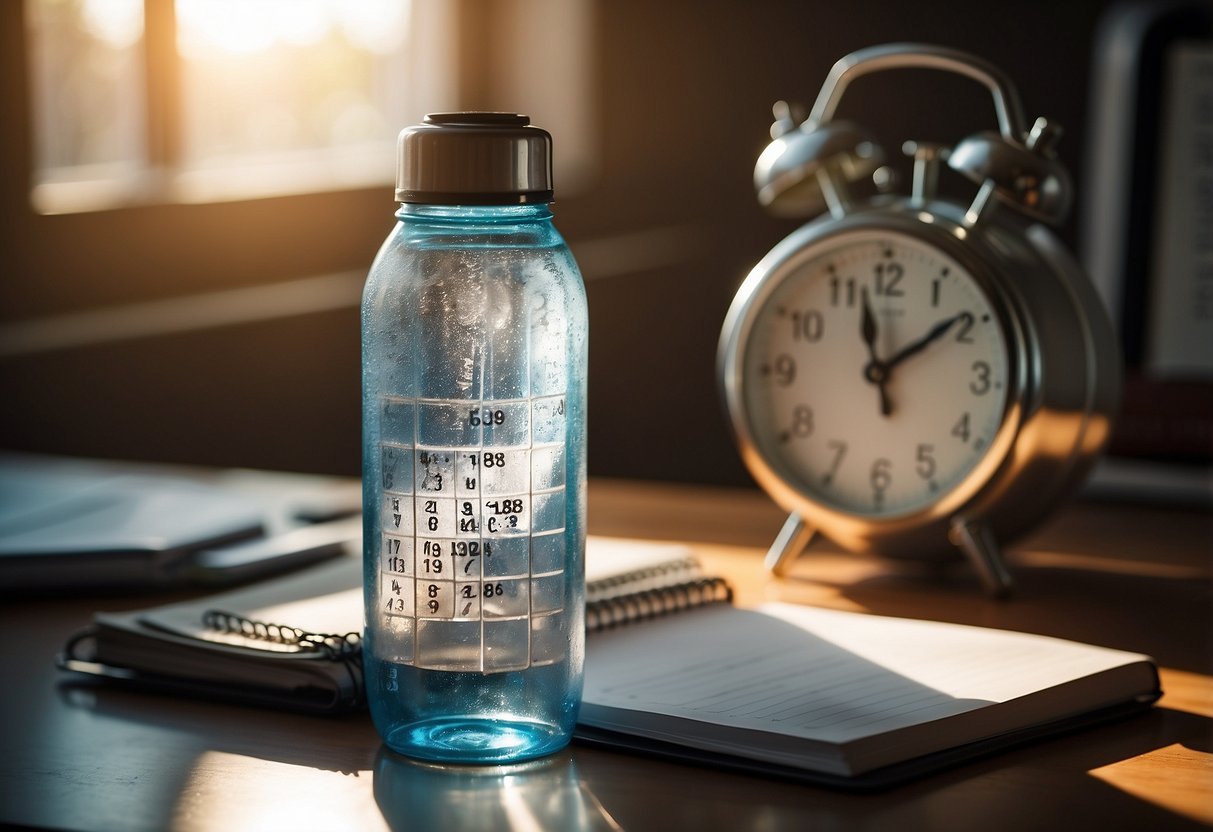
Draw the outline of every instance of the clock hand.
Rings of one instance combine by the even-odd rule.
[[[942,337],[955,323],[966,318],[972,318],[972,314],[966,311],[940,321],[933,326],[924,336],[904,347],[884,364],[884,368],[887,373],[908,358],[925,349],[928,345]]]
[[[885,385],[888,375],[888,365],[878,359],[875,347],[878,332],[877,323],[870,306],[866,287],[861,290],[862,304],[861,329],[861,336],[867,347],[870,360],[863,370],[863,377],[869,382],[877,385],[879,393],[881,414],[888,417],[892,411],[892,404],[888,397],[887,390]]]

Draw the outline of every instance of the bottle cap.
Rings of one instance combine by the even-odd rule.
[[[404,203],[458,205],[498,205],[544,203],[552,201],[551,137],[548,132],[530,125],[529,117],[519,114],[492,112],[429,113],[421,124],[405,128],[399,135],[396,201]]]

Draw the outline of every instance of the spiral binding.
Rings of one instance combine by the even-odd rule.
[[[362,639],[359,633],[351,632],[344,635],[311,633],[296,627],[260,621],[222,610],[212,609],[203,613],[202,620],[204,626],[217,632],[236,635],[258,641],[294,646],[301,652],[322,654],[324,659],[341,663],[349,675],[352,685],[351,704],[365,704],[365,688],[362,658]]]
[[[259,621],[221,610],[212,609],[206,611],[202,617],[204,626],[215,631],[242,636],[254,640],[293,646],[304,652],[322,652],[329,660],[339,660],[346,656],[356,654],[361,651],[361,635],[353,631],[344,635],[309,633],[300,628]]]
[[[732,603],[733,591],[725,579],[718,577],[708,577],[687,582],[644,590],[613,597],[589,601],[586,607],[586,630],[591,632],[615,627],[713,603]]]
[[[587,583],[587,597],[591,602],[597,600],[598,596],[608,595],[613,596],[618,587],[633,587],[654,581],[660,581],[667,586],[669,577],[681,573],[690,575],[697,574],[701,567],[698,560],[693,557],[687,557],[633,570],[620,574],[594,580]]]

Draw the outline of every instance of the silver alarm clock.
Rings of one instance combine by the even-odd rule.
[[[748,274],[732,303],[721,333],[718,362],[723,399],[743,460],[757,481],[791,515],[766,558],[768,569],[781,574],[818,532],[849,550],[895,557],[938,558],[964,553],[993,594],[1003,594],[1013,583],[999,545],[1030,528],[1078,485],[1107,440],[1119,394],[1119,354],[1110,322],[1089,280],[1055,236],[1040,223],[1060,221],[1070,205],[1070,181],[1051,149],[1060,131],[1044,118],[1026,130],[1015,88],[996,68],[971,55],[929,45],[895,44],[860,50],[835,63],[807,119],[798,124],[786,105],[777,105],[772,141],[756,163],[755,180],[760,202],[777,215],[809,217],[826,212],[777,244]],[[848,83],[865,74],[903,68],[930,68],[961,74],[984,84],[992,94],[998,130],[970,136],[950,149],[908,142],[904,148],[915,160],[911,194],[852,199],[850,184],[884,170],[882,150],[864,128],[832,118]],[[940,164],[944,162],[978,186],[970,204],[958,204],[935,193]]]

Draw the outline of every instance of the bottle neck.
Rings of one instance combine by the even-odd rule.
[[[444,223],[513,223],[535,222],[551,220],[552,214],[549,204],[541,203],[518,205],[442,205],[405,203],[400,206],[395,216],[402,221],[410,221]]]

